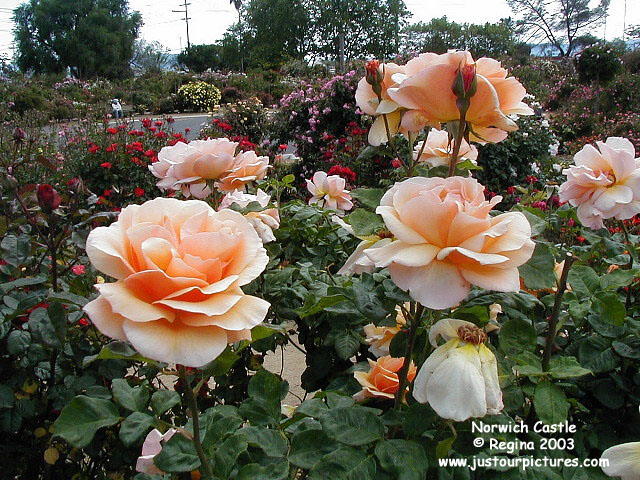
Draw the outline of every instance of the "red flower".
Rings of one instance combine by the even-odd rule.
[[[516,189],[515,186],[510,186],[511,187],[507,187],[506,191],[508,195],[509,194],[512,195],[516,193]]]
[[[343,178],[348,182],[352,183],[356,181],[357,175],[354,171],[347,167],[339,165],[334,165],[328,170],[328,175],[337,175]]]
[[[108,189],[107,189],[103,191],[102,197],[108,197],[112,195],[113,191],[114,190]]]
[[[191,133],[191,129],[187,127],[186,129],[185,127],[185,132],[187,135],[190,131]]]
[[[57,192],[50,184],[38,184],[36,194],[38,202],[43,211],[50,212],[55,209],[60,205],[61,201],[60,195]]]
[[[288,145],[286,144],[280,144],[278,147],[279,150],[284,151],[288,149]]]
[[[109,162],[104,162],[99,165],[103,168],[110,169],[112,166],[113,165]]]
[[[84,317],[78,321],[78,324],[82,326],[86,326],[90,325],[90,323],[88,319]]]
[[[567,226],[570,227],[571,227],[575,226],[575,222],[576,223],[574,219],[569,219],[567,222]]]
[[[229,131],[233,129],[232,125],[222,121],[217,124],[219,128],[220,128],[225,131]]]
[[[539,180],[538,178],[532,175],[530,175],[525,178],[525,179],[527,183],[532,184],[538,182]]]
[[[402,166],[402,163],[400,159],[398,158],[394,158],[391,163],[394,168],[398,168]]]
[[[154,125],[159,127],[163,125],[163,121],[159,120],[156,120],[154,123]]]
[[[587,240],[586,239],[584,236],[577,236],[576,239],[578,242],[583,243]]]
[[[119,130],[118,129],[113,127],[108,127],[110,128],[107,128],[106,132],[113,135],[113,134],[117,134]]]
[[[88,149],[88,152],[93,154],[97,153],[100,149],[99,145],[91,144]]]
[[[157,152],[151,149],[144,151],[144,156],[152,158],[150,157],[152,157],[156,156]]]
[[[152,119],[148,118],[143,118],[141,121],[143,127],[148,128],[152,125]]]
[[[134,190],[134,194],[136,197],[140,197],[144,195],[145,194],[145,190],[139,187],[136,187]]]
[[[114,143],[110,145],[104,150],[107,152],[113,152],[117,151],[118,145],[117,143]]]

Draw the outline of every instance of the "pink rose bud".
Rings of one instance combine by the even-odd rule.
[[[58,207],[61,203],[61,199],[59,195],[55,189],[51,185],[47,184],[39,184],[37,187],[37,199],[39,204],[43,211],[50,212]]]

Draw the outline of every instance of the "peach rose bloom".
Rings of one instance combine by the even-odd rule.
[[[318,171],[313,176],[312,180],[306,180],[308,190],[312,195],[309,204],[316,204],[320,207],[335,210],[347,211],[353,208],[353,204],[349,192],[345,189],[346,185],[345,179],[337,175],[327,175],[327,173],[322,171]]]
[[[252,225],[264,243],[267,243],[276,240],[273,231],[279,228],[280,220],[279,213],[277,208],[266,208],[261,211],[254,211],[246,213],[245,217]],[[223,199],[220,205],[220,209],[229,207],[234,204],[241,208],[245,208],[251,203],[256,202],[263,208],[270,204],[271,196],[262,190],[258,188],[256,195],[247,194],[241,191],[235,191],[226,195]]]
[[[207,180],[216,180],[227,174],[234,165],[234,156],[238,143],[232,142],[225,138],[206,140],[196,140],[189,143],[178,142],[173,146],[163,147],[158,154],[158,161],[149,166],[150,171],[160,180],[156,185],[162,189],[181,190],[185,197],[193,196],[200,199],[206,198],[212,193],[207,185]]]
[[[362,401],[366,399],[375,397],[393,399],[399,387],[399,380],[397,372],[401,369],[404,362],[404,357],[394,358],[390,356],[384,356],[375,361],[368,359],[370,367],[369,372],[358,371],[354,372],[354,376],[361,385],[363,387],[361,391],[353,395],[355,401]],[[411,362],[407,376],[408,381],[412,382],[416,375],[416,366]]]
[[[577,209],[577,216],[582,224],[593,229],[601,229],[604,225],[603,220],[611,218],[622,220],[631,218],[640,212],[640,158],[635,158],[635,150],[633,145],[628,139],[617,137],[610,137],[604,142],[596,142],[597,148],[591,145],[585,145],[574,157],[575,165],[562,171],[568,180],[559,187],[560,201],[568,202]]]
[[[231,192],[243,189],[248,183],[265,178],[269,165],[269,158],[265,156],[258,156],[255,152],[250,150],[239,154],[235,159],[232,166],[216,184],[216,187],[223,192]]]
[[[137,460],[135,468],[137,472],[144,473],[151,475],[159,475],[164,473],[154,464],[153,460],[162,450],[163,444],[167,442],[178,431],[175,429],[170,427],[164,435],[157,429],[151,430],[145,439],[142,448],[141,456]]]
[[[460,114],[456,104],[456,97],[452,89],[458,70],[466,65],[471,65],[475,62],[468,51],[454,51],[444,54],[425,53],[409,61],[405,67],[405,75],[394,75],[393,79],[400,84],[388,90],[389,97],[399,105],[409,110],[403,115],[401,127],[409,131],[416,132],[428,125],[438,127],[443,123],[459,120]],[[526,92],[523,86],[513,77],[507,77],[507,71],[500,66],[500,62],[485,57],[476,61],[477,87],[476,93],[471,97],[466,119],[477,135],[470,135],[474,141],[485,142],[497,142],[505,139],[509,131],[518,130],[514,120],[506,116],[511,114],[526,115],[534,114],[532,110],[522,102]]]
[[[365,325],[363,328],[365,336],[365,342],[370,345],[369,350],[372,353],[377,357],[381,357],[390,354],[389,350],[391,341],[392,341],[396,334],[404,328],[406,324],[406,320],[399,306],[396,309],[396,326],[377,326],[372,323]]]
[[[404,67],[393,63],[387,63],[379,65],[379,70],[383,78],[381,86],[381,102],[366,78],[362,78],[358,83],[355,95],[356,103],[362,112],[368,115],[377,117],[370,130],[368,139],[370,144],[376,146],[388,142],[386,128],[382,114],[386,114],[391,136],[398,132],[401,119],[401,114],[398,110],[398,105],[388,96],[388,89],[397,85],[392,76],[399,73],[404,73]]]
[[[444,166],[448,166],[450,158],[453,152],[453,142],[449,143],[449,134],[446,130],[431,129],[427,135],[425,147],[420,154],[422,148],[423,142],[418,142],[414,151],[414,159],[418,162],[427,164],[432,167]],[[476,147],[463,140],[459,152],[459,162],[468,159],[475,163],[478,156],[478,151]]]
[[[143,356],[160,361],[200,368],[220,355],[229,343],[250,338],[250,330],[265,318],[270,304],[266,300],[244,294],[241,287],[258,277],[268,263],[268,256],[256,231],[240,213],[227,209],[217,212],[203,201],[157,198],[140,205],[131,205],[122,210],[117,221],[108,227],[98,227],[89,234],[86,245],[87,255],[96,269],[116,279],[115,283],[99,283],[95,285],[100,295],[83,308],[96,327],[108,337],[129,342]]]
[[[497,196],[486,202],[483,188],[475,179],[456,176],[447,178],[414,177],[396,184],[385,193],[376,212],[382,216],[387,228],[396,236],[394,241],[380,248],[365,250],[365,254],[379,267],[388,267],[392,279],[402,290],[407,290],[412,298],[428,308],[445,309],[458,305],[468,294],[472,284],[490,290],[506,292],[518,291],[520,285],[518,267],[528,261],[533,252],[534,244],[531,240],[531,226],[521,212],[511,212],[491,217],[490,212],[502,197]]]

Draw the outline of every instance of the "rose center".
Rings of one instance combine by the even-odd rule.
[[[487,340],[487,335],[483,330],[478,327],[469,325],[465,325],[458,328],[457,332],[458,336],[462,341],[476,345],[483,343]]]

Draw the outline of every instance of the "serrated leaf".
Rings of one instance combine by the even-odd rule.
[[[519,267],[520,274],[528,288],[536,290],[545,289],[549,289],[555,286],[556,280],[554,272],[555,260],[553,255],[547,245],[543,243],[536,243],[535,249],[533,255],[527,263]]]
[[[63,438],[74,447],[83,448],[89,444],[97,431],[101,428],[114,425],[120,420],[118,409],[115,404],[108,400],[89,397],[81,395],[74,398],[69,404],[65,406],[60,415],[54,424],[55,435]]]
[[[201,465],[201,463],[195,449],[193,442],[185,437],[181,433],[176,433],[164,444],[160,453],[153,458],[154,464],[161,470],[165,472],[189,472],[198,469]]]
[[[360,338],[358,334],[352,331],[343,331],[338,333],[334,343],[335,350],[339,357],[346,360],[356,354],[360,346]]]
[[[147,414],[140,412],[134,412],[125,419],[120,426],[119,437],[126,446],[131,446],[141,438],[154,424],[154,418]]]
[[[566,378],[573,378],[591,374],[592,372],[580,365],[575,357],[567,356],[558,356],[551,358],[549,373],[555,378],[563,379]]]
[[[180,397],[178,393],[174,391],[168,390],[157,390],[152,394],[151,399],[151,407],[156,414],[160,415],[164,413],[176,405],[180,404]]]
[[[534,404],[535,410],[540,420],[544,423],[548,425],[561,423],[566,420],[569,406],[566,396],[562,389],[545,379],[536,386],[534,396]]]

